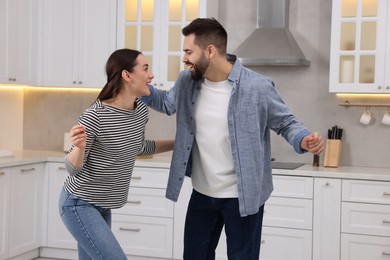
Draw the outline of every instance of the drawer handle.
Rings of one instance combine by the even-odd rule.
[[[135,180],[141,180],[141,176],[133,176],[132,179]]]
[[[390,256],[390,252],[382,252],[382,255],[386,256]]]
[[[128,228],[120,227],[119,230],[126,231],[136,232],[140,232],[141,231],[140,228]]]
[[[127,203],[136,204],[141,204],[141,201],[140,200],[136,201],[132,201],[128,200]]]
[[[390,196],[390,192],[383,192],[383,195],[386,196]]]
[[[4,175],[6,173],[2,171],[1,173],[0,171],[0,175]]]
[[[19,170],[23,173],[26,172],[34,171],[35,169],[33,166],[32,168],[23,169]]]
[[[390,220],[383,220],[383,223],[386,224],[390,224]]]
[[[261,240],[261,242],[259,243],[264,244],[265,242],[265,240]]]
[[[58,167],[58,170],[66,170],[66,168],[62,166]]]

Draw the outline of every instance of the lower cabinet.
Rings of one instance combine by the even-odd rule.
[[[42,227],[41,218],[43,202],[42,203],[44,167],[42,163],[38,163],[0,169],[0,205],[2,209],[0,215],[0,228],[1,232],[0,243],[0,259],[7,259],[15,257],[37,249],[41,246],[41,239]]]
[[[274,191],[265,206],[260,255],[261,260],[379,260],[390,259],[390,181],[373,181],[336,178],[312,177],[307,173],[294,171],[294,176],[279,170],[273,177],[274,183]],[[58,213],[58,200],[61,189],[68,174],[61,162],[49,162],[24,165],[14,167],[0,168],[0,260],[11,259],[27,259],[26,254],[40,248],[40,256],[58,259],[77,259],[77,244],[63,224]],[[113,210],[112,229],[129,259],[140,260],[183,259],[183,243],[184,225],[187,206],[192,190],[191,179],[185,179],[178,201],[174,203],[164,197],[169,173],[168,168],[144,167],[137,166],[134,170],[126,205],[120,209]],[[223,230],[216,252],[216,260],[227,260],[226,237]],[[45,169],[48,174],[44,175]]]
[[[341,224],[341,260],[379,260],[390,259],[390,182],[367,181],[357,180],[342,180],[342,201]]]
[[[168,169],[164,168],[140,167],[135,167],[133,173],[127,202],[125,206],[119,209],[112,211],[113,215],[112,220],[112,229],[115,235],[129,259],[135,259],[136,256],[141,257],[150,257],[166,259],[172,259],[173,237],[173,202],[165,198],[165,192],[169,174]]]
[[[57,163],[53,162],[48,164],[49,165],[48,184],[48,203],[47,236],[47,240],[46,247],[69,249],[77,249],[77,243],[76,241],[67,229],[60,218],[58,202],[60,193],[68,174],[64,165],[64,163]]]
[[[265,260],[282,260],[286,259],[295,260],[312,260],[312,236],[313,214],[313,178],[309,177],[295,177],[279,175],[273,176],[274,190],[271,196],[266,203],[264,209],[263,225],[260,254],[260,259]]]
[[[313,200],[313,178],[306,177],[274,176],[274,183],[275,189],[271,197],[265,205],[260,254],[260,259],[265,260],[307,260],[311,259],[312,251],[312,222]],[[184,225],[188,202],[192,191],[191,179],[186,178],[177,203],[175,203],[174,218],[174,234],[173,253],[174,259],[183,259],[183,243]],[[227,260],[227,254],[226,237],[223,230],[221,236],[216,252],[216,260]]]
[[[0,168],[0,225],[0,259],[6,259],[8,255],[8,247],[9,235],[8,228],[9,222],[10,202],[10,198],[9,200],[10,195],[11,173],[11,168]]]

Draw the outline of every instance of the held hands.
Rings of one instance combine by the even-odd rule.
[[[87,135],[86,134],[86,130],[84,126],[80,125],[76,125],[72,127],[70,131],[70,139],[73,145],[78,148],[83,149],[86,147],[86,139]]]
[[[318,132],[314,132],[309,135],[304,137],[301,142],[301,148],[308,151],[309,152],[315,154],[320,154],[323,150],[323,140],[321,136]]]

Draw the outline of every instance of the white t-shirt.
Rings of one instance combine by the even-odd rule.
[[[195,112],[196,135],[193,150],[192,183],[195,190],[207,196],[218,198],[233,198],[238,197],[237,186],[237,177],[234,168],[228,129],[228,120],[227,122],[228,107],[232,88],[227,81],[217,82],[211,82],[205,79],[196,102]]]

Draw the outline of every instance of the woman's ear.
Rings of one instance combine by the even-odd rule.
[[[126,80],[131,80],[131,75],[130,74],[127,70],[123,70],[122,73],[122,77]]]

